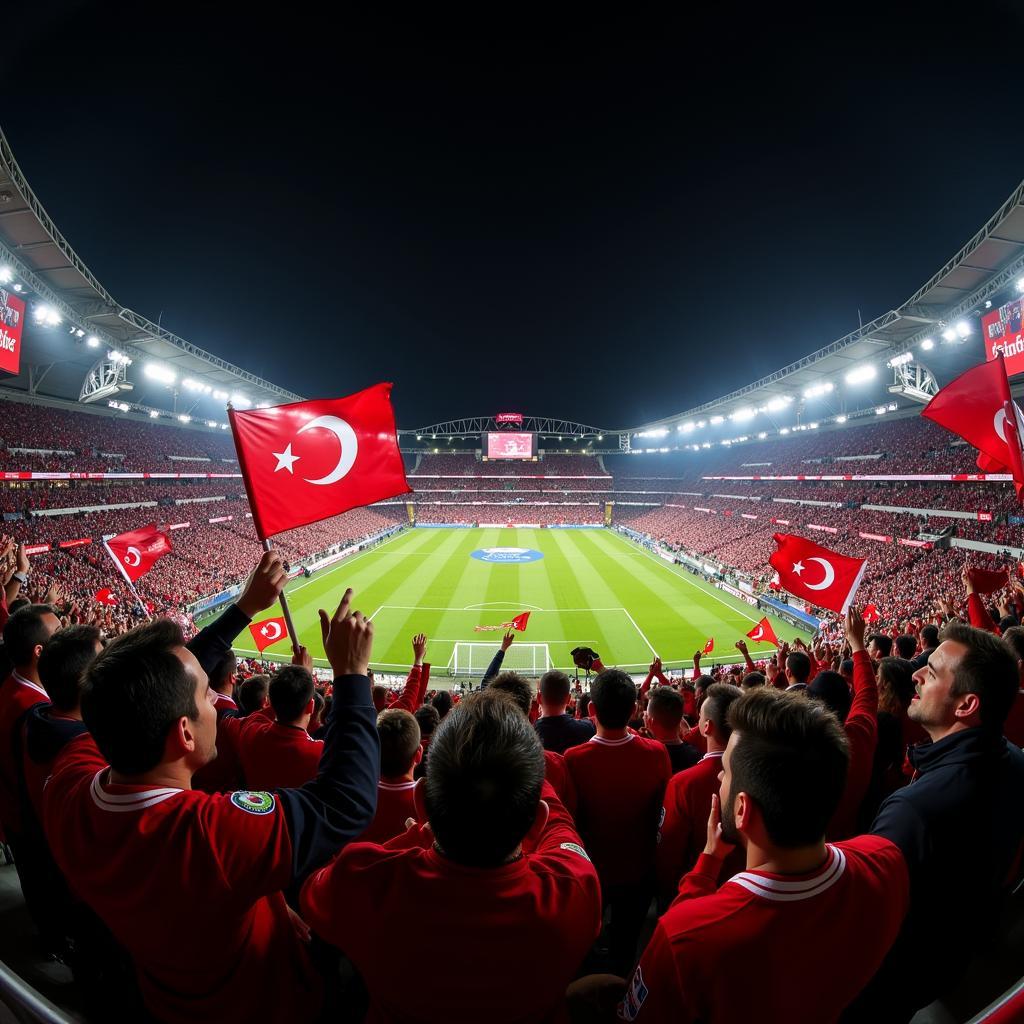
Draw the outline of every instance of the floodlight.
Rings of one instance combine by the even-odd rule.
[[[721,415],[715,415],[710,418],[710,423],[713,425],[719,425],[724,422],[724,417]]]
[[[851,370],[846,374],[845,379],[847,383],[852,385],[866,382],[874,379],[877,373],[875,367],[871,364],[865,364]]]
[[[177,376],[175,372],[169,368],[158,363],[151,362],[146,365],[144,372],[146,376],[157,381],[168,385],[172,384],[177,380]]]
[[[159,417],[160,413],[156,410],[149,410],[149,417],[154,419]]]
[[[13,279],[13,273],[9,267],[3,266],[5,267],[0,267],[0,283],[7,284]]]
[[[181,423],[187,423],[191,422],[191,416],[187,414],[179,414],[177,418]]]
[[[885,406],[880,406],[875,408],[876,415],[884,415],[887,410]]]
[[[926,338],[921,341],[921,349],[925,351],[929,351],[933,349],[934,343],[931,338]]]
[[[847,422],[847,416],[844,414],[840,414],[835,417],[835,422],[839,423],[843,423]]]
[[[229,394],[222,390],[214,390],[212,396],[215,400],[222,401],[227,401],[229,398]]]
[[[947,342],[952,342],[956,340],[956,332],[951,328],[946,328],[942,333],[943,340]]]
[[[887,362],[887,366],[894,369],[899,366],[903,365],[912,361],[913,357],[911,353],[907,352],[895,356]]]
[[[99,347],[100,343],[99,339],[95,336],[89,336],[86,341],[87,346],[91,348],[95,348]]]
[[[961,319],[955,326],[956,333],[961,339],[965,339],[971,334],[971,326],[969,322]]]

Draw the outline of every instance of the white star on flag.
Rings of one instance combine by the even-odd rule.
[[[792,565],[792,571],[799,576],[805,568],[802,562],[798,561]]]
[[[292,445],[289,443],[282,453],[272,453],[278,461],[274,471],[275,473],[285,468],[291,475],[294,472],[292,467],[294,462],[300,459],[292,454]]]

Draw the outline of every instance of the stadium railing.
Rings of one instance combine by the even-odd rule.
[[[76,1024],[75,1018],[69,1016],[42,995],[0,961],[0,1023],[5,1024],[10,1019],[20,1024]]]

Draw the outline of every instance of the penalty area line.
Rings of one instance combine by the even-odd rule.
[[[657,657],[657,653],[643,632],[627,609],[625,607],[618,609],[624,613],[638,633],[645,644],[656,658]]]

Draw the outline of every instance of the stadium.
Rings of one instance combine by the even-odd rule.
[[[1019,624],[1013,583],[1024,575],[1024,521],[1011,470],[980,470],[976,447],[920,414],[941,390],[972,368],[1002,355],[1011,378],[1024,368],[1024,181],[955,253],[898,306],[736,390],[650,422],[583,422],[487,405],[473,395],[445,421],[397,425],[394,437],[408,489],[277,533],[264,545],[229,415],[263,412],[328,396],[299,394],[178,336],[110,295],[50,217],[0,132],[0,424],[4,563],[29,604],[52,606],[62,626],[94,626],[105,645],[152,620],[170,619],[189,637],[217,624],[250,593],[253,570],[270,549],[288,574],[275,595],[231,642],[236,683],[276,673],[293,663],[293,642],[307,649],[320,705],[339,673],[318,610],[331,612],[347,586],[374,632],[370,668],[384,710],[402,700],[423,659],[414,638],[425,633],[431,698],[446,691],[458,709],[494,679],[493,659],[535,687],[547,672],[569,676],[571,718],[586,719],[588,698],[606,669],[619,669],[637,685],[643,707],[662,688],[674,691],[695,739],[700,719],[694,683],[785,689],[790,654],[804,651],[816,669],[837,678],[850,635],[847,615],[786,590],[772,562],[776,535],[793,535],[863,563],[854,606],[874,612],[869,628],[888,654],[894,640],[913,638],[907,660],[929,650],[921,632],[927,625],[968,616],[968,572],[1004,573],[983,602],[992,632]],[[915,1023],[1022,1020],[1020,861],[1000,889],[999,914],[975,937],[956,986],[915,1009]],[[3,913],[10,938],[1,945],[0,1020],[49,1021],[118,1019],[78,994],[67,961],[36,955],[18,880],[28,842],[6,854]],[[167,540],[167,551],[142,576],[129,575],[110,547],[117,537],[153,525]],[[648,986],[630,965],[618,973],[641,1021]],[[292,785],[246,781],[253,797]],[[1021,793],[1014,790],[1011,814],[1020,823]],[[145,985],[146,1012],[163,1019]],[[655,728],[630,715],[634,735]],[[1018,402],[1024,384],[1009,380]],[[182,1002],[165,1019],[182,1019]]]

